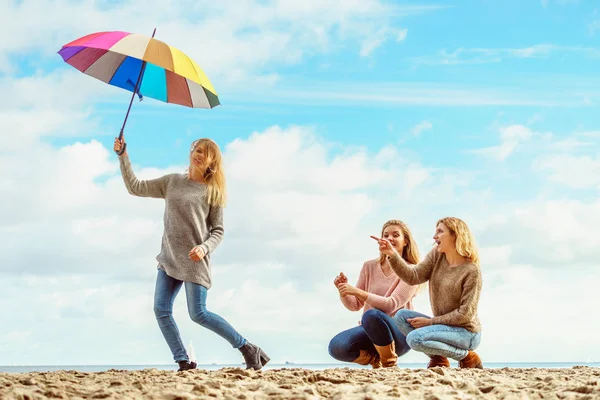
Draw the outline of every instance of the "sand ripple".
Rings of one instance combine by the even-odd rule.
[[[105,372],[85,373],[74,371],[14,374],[0,373],[0,399],[167,399],[171,400],[216,399],[370,399],[403,398],[435,400],[450,399],[600,399],[600,368],[574,367],[565,369],[516,369],[512,368],[477,370],[466,370],[435,368],[430,370],[390,369],[370,370],[343,368],[323,370],[311,370],[290,368],[261,371],[249,371],[238,368],[226,368],[216,371],[195,370],[182,372],[164,371],[153,369],[138,371],[109,370]]]

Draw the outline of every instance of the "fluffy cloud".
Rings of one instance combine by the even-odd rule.
[[[424,120],[415,126],[411,131],[411,132],[414,136],[418,136],[424,131],[432,129],[433,127],[432,123],[426,120]]]
[[[539,157],[534,160],[533,165],[534,169],[547,175],[549,180],[567,187],[577,189],[600,188],[600,158],[586,155],[557,154],[545,155]]]
[[[499,128],[501,144],[494,146],[470,151],[470,153],[481,155],[497,161],[505,161],[510,155],[514,153],[518,146],[531,139],[534,134],[529,128],[523,125],[512,125]]]
[[[401,42],[405,40],[409,31],[406,28],[402,29],[383,28],[374,32],[371,37],[362,41],[360,49],[360,57],[366,57],[370,56],[373,52],[391,37],[395,37],[397,42]]]
[[[99,102],[109,100],[115,93],[108,85],[104,85],[74,70],[65,69],[17,78],[0,75],[0,91],[7,94],[0,101],[0,129],[4,134],[0,135],[0,145],[5,150],[10,152],[33,148],[42,139],[51,137],[58,138],[79,137],[102,132],[102,121],[93,108]]]
[[[381,1],[237,2],[188,2],[175,9],[169,2],[148,3],[48,2],[28,0],[3,4],[0,19],[8,33],[0,39],[0,69],[9,72],[0,79],[3,96],[0,100],[0,170],[9,172],[0,176],[0,285],[4,288],[0,303],[0,319],[8,322],[0,327],[0,364],[164,363],[171,358],[152,314],[152,297],[162,226],[162,200],[133,198],[125,191],[113,153],[89,136],[101,133],[103,120],[93,117],[89,104],[110,100],[113,90],[69,69],[44,70],[16,79],[14,61],[35,53],[37,58],[54,57],[61,44],[94,30],[119,29],[150,33],[156,21],[160,38],[186,51],[205,68],[218,87],[250,77],[277,79],[267,66],[291,63],[350,44],[367,55],[386,39],[405,40],[406,31],[394,31],[392,19],[431,9],[427,7],[400,7]],[[215,282],[207,306],[223,315],[250,340],[264,346],[275,361],[332,361],[326,353],[327,342],[336,332],[355,325],[360,315],[344,310],[330,281],[342,270],[355,282],[363,261],[377,254],[368,234],[377,233],[385,220],[398,217],[409,222],[424,255],[430,244],[433,222],[440,216],[457,215],[469,221],[482,247],[485,286],[480,311],[485,330],[481,353],[488,361],[598,359],[598,342],[588,338],[598,255],[592,233],[600,221],[599,205],[595,200],[542,198],[503,205],[494,200],[490,187],[477,185],[477,172],[434,168],[404,157],[391,145],[374,151],[324,141],[314,129],[299,126],[273,127],[233,141],[224,147],[231,199],[226,214],[226,238],[213,257]],[[337,89],[316,96],[336,101],[373,101],[416,104],[508,104],[510,100],[490,100],[473,93],[435,87],[422,89],[382,84],[370,98],[358,82],[350,94]],[[548,157],[575,157],[562,150],[534,161],[536,171],[550,174],[550,186],[567,184],[578,189],[596,189],[594,157],[556,159]],[[201,362],[239,362],[241,357],[217,336],[194,325],[188,318],[183,291],[175,303],[175,314],[187,344],[192,339]],[[540,136],[521,124],[500,129],[500,144],[481,152],[503,161]],[[133,152],[134,169],[141,179],[184,170],[185,164],[159,168],[139,166]],[[555,347],[563,342],[565,322],[556,315],[569,315],[567,324],[578,346]],[[569,140],[570,150],[596,142],[593,133]],[[577,167],[578,176],[569,181],[557,165],[564,162]],[[427,292],[420,293],[416,301],[416,309],[429,313]],[[540,47],[514,54],[520,57],[535,56],[554,49]],[[48,137],[71,137],[69,145],[48,145]],[[425,356],[411,353],[401,361],[425,362]],[[38,70],[37,60],[24,67]],[[314,90],[299,95],[316,97]],[[519,311],[527,305],[533,313]]]
[[[390,157],[391,148],[373,155],[361,150],[342,152],[331,158],[331,145],[319,141],[310,128],[273,128],[230,143],[225,149],[231,198],[226,217],[226,238],[214,257],[215,285],[210,303],[251,338],[268,343],[279,343],[272,350],[282,361],[307,354],[317,358],[326,357],[326,344],[333,331],[355,323],[359,316],[344,312],[330,281],[341,269],[355,280],[364,259],[376,256],[376,249],[367,234],[379,230],[384,216],[373,211],[376,200],[368,191],[404,174],[412,175],[422,167],[407,163],[399,171],[396,157]],[[87,341],[101,339],[125,347],[136,340],[142,362],[155,362],[164,356],[151,311],[153,282],[156,274],[154,257],[160,247],[162,200],[133,198],[125,190],[113,155],[95,140],[56,149],[38,144],[30,151],[0,158],[3,167],[16,173],[7,182],[0,209],[4,210],[0,229],[6,239],[0,245],[1,263],[7,285],[11,288],[1,307],[7,320],[14,318],[13,301],[33,312],[0,332],[7,350],[14,335],[27,336],[26,356],[39,360],[56,361],[73,325]],[[213,340],[225,356],[220,357],[218,351],[203,353],[204,360],[233,361],[237,355],[218,345],[220,338],[204,338],[187,318],[182,298],[177,303],[179,320],[194,341]],[[99,350],[108,344],[88,347],[85,339],[68,341],[79,350],[80,358],[73,356],[60,362],[104,361]],[[276,338],[295,324],[302,326],[291,337],[304,343],[292,349]],[[183,171],[184,165],[164,170],[134,168],[141,179],[176,171]],[[30,158],[45,166],[43,174],[28,167]],[[329,331],[315,329],[326,321],[337,321]],[[7,352],[4,363],[17,361],[19,353]],[[116,358],[123,363],[132,352],[126,351]],[[412,183],[415,189],[425,181],[426,177]],[[286,299],[275,306],[273,298]],[[46,324],[54,328],[40,330]]]
[[[592,233],[600,222],[600,204],[597,200],[587,201],[566,198],[562,200],[548,200],[540,199],[520,204],[512,204],[507,207],[502,207],[499,212],[492,217],[482,233],[482,240],[500,245],[510,246],[510,253],[507,259],[513,263],[525,263],[541,268],[553,267],[560,268],[567,266],[583,266],[594,267],[599,256],[600,252]]]
[[[569,317],[575,331],[585,325],[591,293],[589,276],[583,273],[598,257],[596,245],[586,234],[600,222],[599,204],[573,201],[522,204],[511,213],[504,209],[486,217],[484,204],[490,201],[478,195],[441,199],[437,192],[463,194],[471,188],[468,179],[461,184],[448,172],[436,171],[399,157],[391,146],[372,154],[363,149],[342,149],[322,140],[313,129],[296,126],[285,129],[276,126],[225,145],[231,200],[226,213],[226,237],[214,256],[214,285],[207,305],[224,316],[249,339],[265,347],[276,361],[331,361],[326,351],[328,340],[339,331],[354,325],[360,316],[344,310],[330,281],[342,270],[354,281],[363,262],[377,253],[367,234],[377,233],[383,221],[396,216],[408,220],[425,255],[434,219],[448,209],[470,222],[482,247],[485,287],[479,312],[486,328],[481,352],[488,361],[549,359],[546,347],[559,339],[560,331],[552,332],[557,310],[568,314],[565,292],[574,294],[580,306]],[[46,167],[43,175],[27,168],[27,160],[19,154],[1,158],[3,167],[18,172],[1,198],[3,240],[0,244],[3,286],[9,289],[0,301],[1,319],[12,322],[0,329],[1,364],[22,362],[23,357],[37,363],[160,363],[171,359],[152,314],[152,292],[156,273],[154,257],[160,247],[162,200],[136,198],[126,193],[113,155],[95,140],[56,149],[37,145],[32,155]],[[240,357],[223,340],[189,322],[183,291],[175,304],[175,314],[187,344],[191,339],[201,362],[238,363]],[[593,347],[565,348],[551,356],[553,360],[569,360],[589,354]],[[139,177],[148,178],[185,169],[183,165],[161,170],[134,166]],[[417,297],[416,308],[430,313],[426,290]],[[418,176],[410,192],[388,183],[408,180]],[[424,356],[411,352],[402,362],[425,362]],[[542,345],[534,325],[548,330]],[[509,341],[512,329],[519,329],[519,343]],[[533,310],[532,315],[516,311],[526,304]],[[550,264],[566,268],[547,269]],[[475,196],[481,203],[466,200]],[[62,356],[68,347],[70,356]]]
[[[594,286],[600,276],[596,264],[590,264],[584,268],[577,268],[570,264],[563,264],[561,269],[548,270],[538,263],[534,265],[523,263],[506,264],[487,259],[489,268],[484,275],[484,286],[480,303],[481,320],[484,327],[482,343],[479,351],[489,360],[516,360],[528,362],[538,362],[545,360],[580,362],[597,361],[600,356],[599,348],[600,342],[596,336],[590,337],[589,332],[600,329],[597,319],[590,318],[596,306]],[[565,343],[565,332],[568,332],[570,340]],[[557,329],[555,325],[562,325],[565,329]],[[531,252],[539,252],[532,245]]]
[[[393,27],[394,19],[437,9],[429,6],[396,5],[391,2],[376,0],[355,1],[315,0],[296,2],[277,0],[266,2],[253,0],[212,2],[208,1],[183,1],[174,6],[169,2],[132,0],[120,3],[88,1],[75,2],[64,0],[52,3],[38,0],[4,3],[0,10],[0,22],[6,30],[0,42],[0,65],[6,70],[15,69],[10,57],[36,52],[42,55],[55,57],[61,45],[91,32],[119,29],[151,35],[153,28],[157,27],[157,37],[189,54],[216,80],[243,81],[253,76],[269,74],[261,72],[265,65],[276,63],[295,63],[312,54],[330,51],[344,44],[373,39],[372,32],[382,29],[387,34],[377,35],[377,41],[384,41],[391,37],[402,38],[402,32]]]
[[[397,40],[404,39],[406,31],[394,28],[397,19],[438,9],[434,6],[397,5],[383,0],[353,1],[317,1],[293,2],[276,0],[267,2],[251,0],[231,2],[185,1],[174,7],[169,3],[134,0],[119,3],[90,1],[75,2],[64,0],[52,3],[38,0],[3,3],[0,7],[0,22],[7,33],[0,39],[0,90],[6,94],[0,101],[0,130],[14,133],[0,136],[0,146],[9,151],[34,145],[40,137],[65,137],[102,132],[101,119],[90,117],[97,114],[98,104],[109,100],[119,92],[66,66],[56,53],[63,44],[92,32],[119,29],[150,34],[156,23],[159,38],[183,50],[198,62],[207,73],[219,91],[239,92],[241,87],[251,92],[277,81],[277,75],[269,70],[274,66],[297,63],[313,55],[334,52],[348,46],[355,46],[373,39],[373,31],[380,30],[386,34],[376,36],[379,44],[395,35]]]
[[[528,47],[514,48],[458,48],[452,51],[444,49],[440,51],[434,56],[425,56],[412,58],[415,66],[424,65],[471,65],[497,63],[512,59],[550,58],[555,55],[567,53],[578,55],[588,58],[597,58],[600,54],[600,50],[594,47],[574,46],[564,46],[545,43],[540,43]],[[590,32],[592,32],[592,25],[589,26]]]

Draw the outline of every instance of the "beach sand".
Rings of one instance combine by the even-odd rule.
[[[311,370],[296,368],[277,369],[261,371],[249,371],[239,368],[224,368],[216,371],[196,370],[179,372],[150,369],[138,371],[111,370],[104,372],[85,373],[74,371],[23,373],[0,373],[0,399],[172,399],[320,399],[384,399],[389,398],[432,399],[600,399],[600,368],[582,367],[560,369],[523,369],[511,368],[476,370],[466,370],[438,368],[430,369],[361,369],[341,368],[322,370]]]

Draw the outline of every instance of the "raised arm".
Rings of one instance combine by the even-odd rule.
[[[218,206],[210,206],[208,218],[208,224],[210,232],[209,238],[201,244],[201,246],[206,254],[212,253],[215,249],[221,242],[224,235],[223,212],[223,208]]]
[[[360,299],[354,295],[347,295],[339,297],[343,304],[348,310],[353,311],[357,311],[361,309],[364,305],[364,301]],[[360,290],[364,291],[366,284],[366,262],[361,269],[357,283],[355,287]]]
[[[128,155],[126,153],[121,156],[119,156],[120,168],[125,185],[129,193],[133,195],[142,197],[165,198],[166,194],[167,186],[170,175],[166,175],[156,179],[148,180],[140,180],[134,175]]]
[[[389,262],[392,269],[401,279],[410,285],[418,285],[426,282],[430,279],[432,271],[438,256],[437,251],[433,248],[427,255],[423,261],[414,266],[409,265],[395,250],[389,257]]]
[[[431,319],[431,324],[438,324],[454,326],[460,326],[470,322],[477,311],[477,308],[481,291],[482,283],[481,273],[478,267],[473,269],[466,278],[463,284],[460,304],[459,308],[445,314],[437,316]]]

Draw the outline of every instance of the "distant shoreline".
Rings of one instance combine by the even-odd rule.
[[[147,369],[170,370],[175,370],[179,367],[175,364],[157,364],[111,365],[90,365],[18,365],[0,366],[0,373],[17,373],[40,372],[63,371],[98,372],[113,370],[118,370],[135,371]],[[485,369],[516,368],[546,368],[550,369],[565,368],[570,368],[579,366],[583,366],[595,368],[600,368],[600,362],[523,362],[519,363],[503,362],[492,362],[488,363],[484,363]],[[299,368],[311,370],[320,370],[338,368],[363,369],[370,369],[370,366],[361,366],[357,364],[347,363],[269,363],[265,368],[265,370],[289,368]],[[232,364],[199,364],[198,369],[213,371],[225,368],[242,368],[245,366],[241,363],[236,365]],[[425,368],[426,363],[398,363],[398,368],[413,369],[420,369]],[[453,361],[452,368],[457,366]]]

